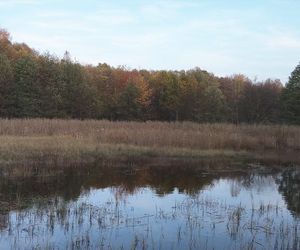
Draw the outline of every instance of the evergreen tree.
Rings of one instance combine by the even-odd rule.
[[[64,58],[61,62],[61,72],[62,88],[63,106],[66,113],[67,117],[74,118],[79,118],[81,119],[86,118],[90,118],[94,112],[93,110],[94,96],[91,88],[87,84],[84,68],[78,63],[71,62],[70,56],[68,52],[66,52]]]
[[[285,89],[284,89],[281,100],[282,102],[282,106],[283,116],[284,120],[290,123],[296,124],[300,124],[300,63],[299,63],[291,74],[291,75]]]
[[[203,122],[217,122],[224,121],[225,116],[226,106],[225,99],[221,91],[217,86],[212,84],[213,85],[209,86],[205,89],[202,97],[199,101],[198,114],[196,117],[198,121]]]
[[[117,119],[122,120],[135,120],[139,119],[140,113],[141,108],[138,102],[139,92],[138,88],[133,84],[131,82],[125,89],[122,93],[119,98],[118,104],[117,115]]]
[[[157,93],[158,95],[157,112],[159,112],[161,117],[165,120],[178,120],[180,119],[179,115],[180,105],[180,89],[179,80],[175,73],[163,71],[159,72],[156,81],[158,81],[157,84],[158,89]]]
[[[63,107],[63,101],[62,97],[63,93],[63,85],[61,77],[60,70],[59,60],[47,54],[46,55],[39,57],[38,64],[37,80],[40,87],[40,91],[39,95],[41,99],[40,111],[43,116],[49,118],[62,117],[66,116]]]
[[[12,116],[13,110],[13,102],[14,102],[12,93],[14,80],[13,82],[13,71],[10,62],[6,56],[2,54],[0,54],[0,117],[8,117]]]
[[[15,83],[13,92],[15,97],[15,117],[36,117],[43,116],[40,111],[40,106],[41,102],[40,95],[40,91],[39,87],[37,83],[37,64],[35,60],[31,57],[22,57],[15,62],[14,69]]]

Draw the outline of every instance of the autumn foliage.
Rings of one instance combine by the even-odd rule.
[[[163,120],[167,121],[182,120],[187,120],[199,122],[264,123],[276,123],[284,121],[290,121],[290,115],[284,115],[285,110],[291,109],[289,103],[284,110],[281,104],[282,100],[292,100],[287,97],[288,93],[279,80],[268,80],[261,82],[254,82],[243,75],[235,75],[227,77],[218,77],[199,68],[183,71],[153,71],[129,69],[122,67],[114,68],[102,62],[96,66],[88,65],[82,65],[72,59],[68,52],[61,59],[49,54],[40,54],[25,44],[13,43],[8,32],[0,29],[0,117],[33,118],[37,117],[50,118],[64,118],[124,120]]]

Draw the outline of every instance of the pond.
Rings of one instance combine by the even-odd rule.
[[[2,175],[0,185],[0,249],[7,249],[300,249],[300,169],[291,168],[280,171],[269,170],[235,171],[220,172],[195,170],[188,168],[138,168],[134,170],[130,168],[91,168],[62,169],[56,174],[42,175],[38,173],[25,177],[13,177]]]

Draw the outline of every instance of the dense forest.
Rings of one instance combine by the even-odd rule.
[[[200,122],[262,123],[281,123],[300,124],[300,63],[292,73],[286,87],[278,80],[269,79],[261,82],[252,81],[243,75],[235,75],[228,77],[218,77],[199,68],[183,71],[166,71],[130,70],[124,67],[112,67],[104,63],[96,66],[88,65],[82,65],[72,59],[67,51],[62,59],[52,55],[39,53],[24,43],[13,43],[8,32],[1,28],[0,33],[0,117],[7,118],[31,118],[35,117],[124,120],[162,120],[166,121],[185,120]]]

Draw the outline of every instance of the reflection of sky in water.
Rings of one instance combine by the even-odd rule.
[[[136,242],[138,249],[143,247],[169,249],[195,248],[238,249],[249,246],[253,243],[255,248],[269,248],[279,244],[288,244],[282,241],[296,238],[291,231],[286,230],[296,224],[299,231],[299,221],[293,217],[288,210],[275,182],[273,177],[269,176],[265,177],[253,176],[250,180],[221,178],[206,186],[198,194],[192,197],[179,192],[177,188],[170,194],[162,196],[156,194],[150,187],[138,188],[130,194],[123,192],[121,187],[98,189],[84,190],[78,199],[65,204],[65,217],[50,206],[28,209],[24,211],[10,212],[11,231],[3,230],[0,234],[0,248],[7,249],[13,247],[30,248],[34,246],[43,248],[48,247],[69,248],[76,247],[81,248],[120,247],[131,248]],[[53,233],[49,221],[53,217]],[[60,199],[59,208],[63,207],[64,201]],[[281,225],[285,233],[280,235]],[[268,211],[267,205],[272,206]],[[99,219],[103,224],[99,225]]]

